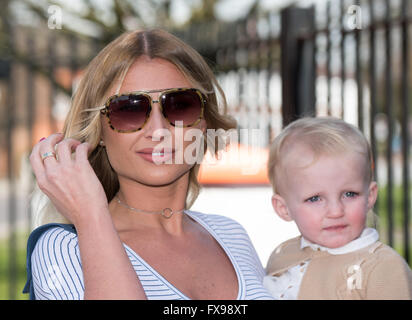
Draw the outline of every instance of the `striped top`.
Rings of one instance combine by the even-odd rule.
[[[32,299],[48,300],[83,299],[84,291],[84,284],[80,254],[77,236],[72,225],[72,230],[57,225],[53,225],[45,229],[38,236],[29,238],[28,245],[28,280],[24,292],[30,292]],[[264,270],[250,239],[243,227],[232,219],[222,216],[206,214],[187,210],[186,213],[205,228],[221,246],[229,258],[236,272],[239,289],[237,299],[241,300],[258,299],[274,299],[263,286]],[[135,252],[125,244],[123,244],[135,271],[140,280],[148,299],[173,300],[189,300],[186,296],[164,278]]]

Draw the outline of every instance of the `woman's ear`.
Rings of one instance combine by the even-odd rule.
[[[278,194],[274,194],[272,197],[272,205],[275,211],[281,219],[282,219],[286,221],[293,221],[293,219],[289,214],[289,210],[286,203],[285,199]]]
[[[376,182],[374,181],[372,181],[369,186],[368,193],[368,197],[367,202],[368,200],[367,206],[368,204],[368,210],[374,209],[373,208],[374,206],[377,198],[378,192],[378,187]]]

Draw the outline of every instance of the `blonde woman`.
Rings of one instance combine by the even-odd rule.
[[[30,159],[39,187],[37,195],[47,194],[46,204],[37,210],[38,228],[33,231],[28,241],[28,279],[25,289],[32,299],[271,299],[263,284],[264,270],[245,230],[236,222],[222,216],[193,212],[188,209],[197,197],[199,190],[197,178],[199,162],[177,161],[178,155],[184,154],[193,142],[180,139],[190,130],[203,133],[208,129],[229,129],[235,127],[235,122],[225,114],[225,101],[223,93],[209,67],[196,51],[169,33],[158,29],[125,33],[106,46],[89,65],[75,94],[62,134],[54,134],[39,142],[33,149]],[[168,140],[173,142],[170,147],[156,147]]]

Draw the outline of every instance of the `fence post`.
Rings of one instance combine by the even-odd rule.
[[[8,63],[3,74],[6,78],[7,84],[7,95],[5,101],[8,111],[4,116],[6,120],[5,127],[6,146],[7,152],[6,160],[8,193],[8,278],[8,300],[15,300],[16,296],[17,280],[17,260],[16,217],[17,213],[16,200],[16,178],[14,158],[13,133],[16,124],[15,113],[15,77],[13,73],[13,66],[14,62],[12,54],[14,47],[15,27],[6,14],[2,15],[3,27],[7,36],[5,43],[8,49],[6,52],[6,63]],[[8,2],[5,11],[8,12]]]
[[[315,40],[314,34],[315,30],[314,7],[306,8],[287,7],[281,11],[281,66],[282,88],[282,110],[283,126],[304,115],[309,116],[315,114]]]

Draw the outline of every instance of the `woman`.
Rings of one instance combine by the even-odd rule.
[[[219,114],[219,108],[226,109],[224,95],[209,67],[195,50],[167,32],[159,30],[126,32],[104,48],[88,67],[76,92],[62,134],[54,134],[39,142],[33,149],[30,159],[40,189],[48,198],[48,204],[38,212],[41,227],[37,228],[31,235],[28,242],[28,281],[25,289],[34,299],[271,299],[262,284],[264,273],[262,266],[246,232],[239,224],[223,216],[208,215],[188,210],[198,195],[199,187],[197,180],[198,163],[190,164],[179,156],[186,153],[193,142],[181,139],[191,130],[203,133],[208,129],[229,129],[235,127],[235,122],[226,115]],[[172,142],[170,147],[156,147],[167,142]]]

